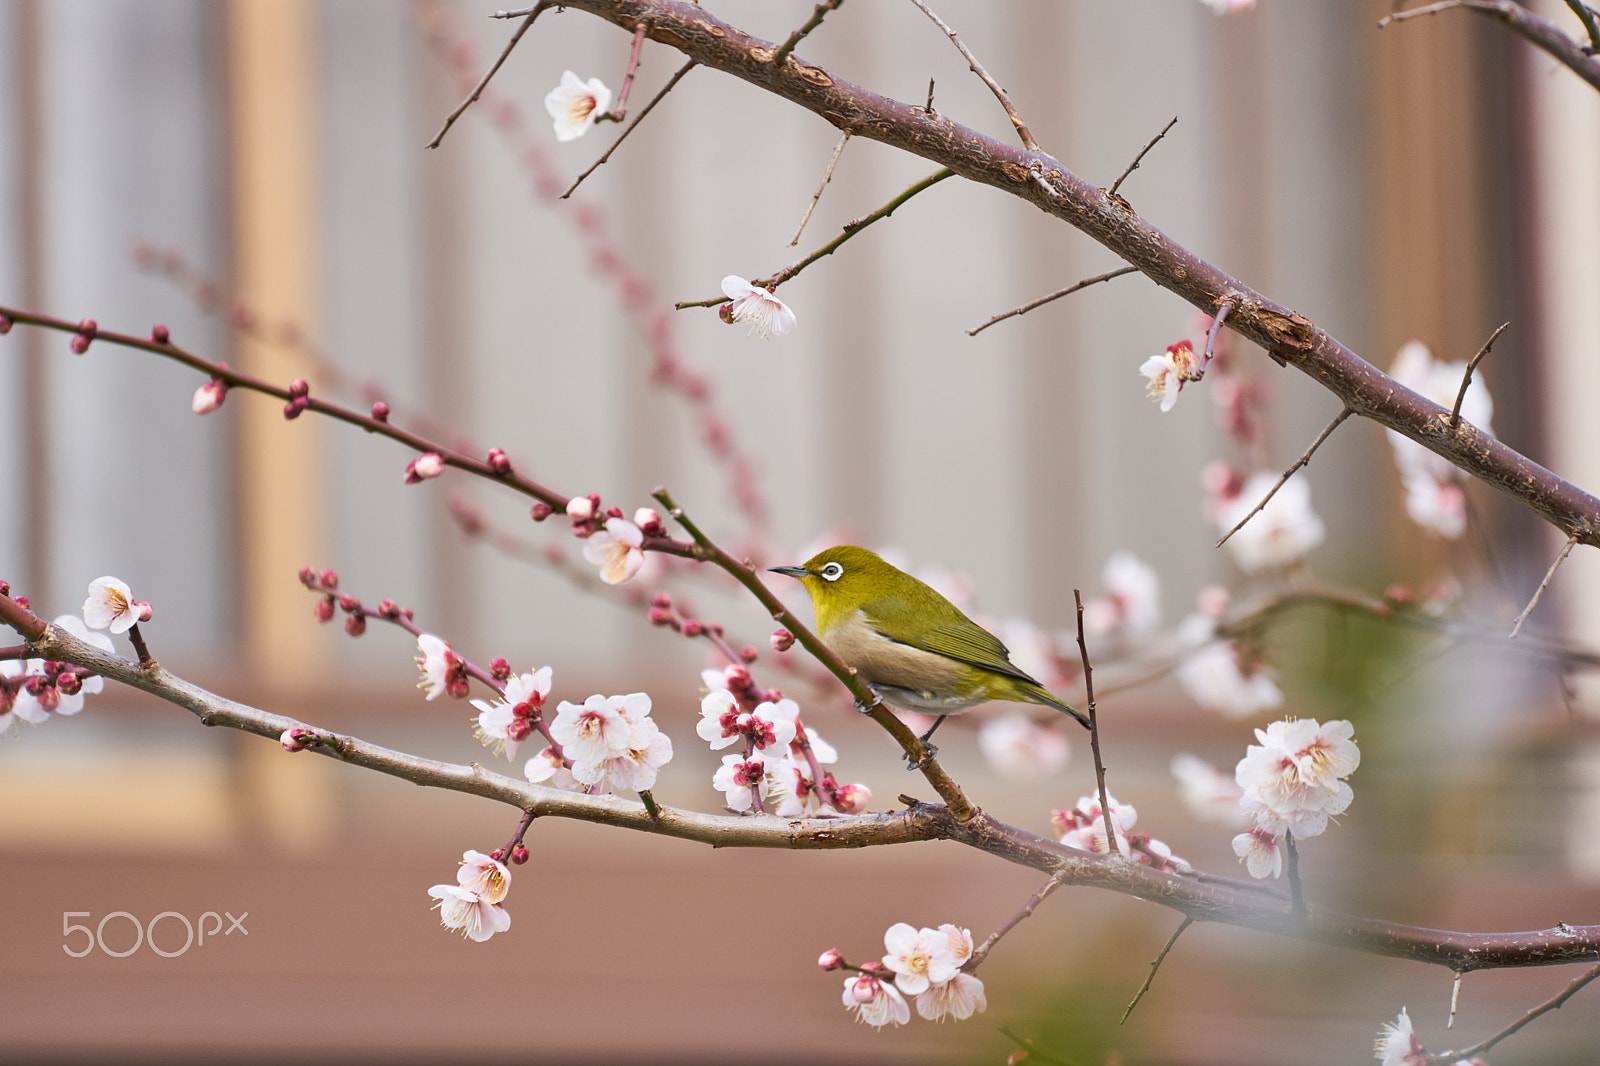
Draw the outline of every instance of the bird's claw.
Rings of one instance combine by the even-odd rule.
[[[913,759],[910,752],[904,753],[908,763],[908,771],[917,771],[922,769],[930,763],[937,756],[938,747],[929,743],[923,742],[924,752],[920,758]]]
[[[878,707],[882,705],[882,697],[875,696],[873,700],[870,704],[858,699],[854,700],[854,707],[860,713],[865,714],[869,714]]]

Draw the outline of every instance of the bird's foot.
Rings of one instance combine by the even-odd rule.
[[[937,746],[924,742],[923,746],[924,750],[922,757],[914,759],[909,752],[904,753],[908,763],[908,771],[920,771],[935,758],[939,750]]]
[[[875,694],[873,701],[869,704],[857,698],[854,702],[854,706],[857,711],[863,714],[869,714],[883,703],[881,696]]]

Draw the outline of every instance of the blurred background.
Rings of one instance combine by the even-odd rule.
[[[1281,471],[1339,410],[1330,394],[1244,345],[1235,362],[1272,400],[1265,447],[1238,455],[1202,386],[1163,416],[1144,394],[1138,364],[1195,330],[1189,309],[1138,275],[1107,282],[970,336],[989,317],[1121,264],[1087,238],[992,189],[943,181],[781,288],[799,326],[767,344],[677,301],[715,298],[723,275],[769,276],[936,168],[880,145],[852,139],[797,247],[788,246],[838,140],[826,122],[714,71],[694,70],[568,202],[554,197],[615,138],[615,125],[558,145],[542,103],[565,69],[620,86],[629,36],[581,12],[546,13],[437,151],[422,148],[512,31],[487,5],[286,0],[0,3],[0,303],[142,335],[160,321],[191,351],[361,407],[380,394],[412,425],[479,455],[493,445],[551,489],[633,509],[664,484],[711,535],[769,564],[797,562],[827,542],[861,542],[964,587],[987,620],[1029,620],[1066,652],[1074,587],[1099,596],[1106,559],[1127,550],[1155,568],[1169,632],[1210,584],[1258,594],[1214,543],[1199,472],[1211,458]],[[985,963],[990,1010],[968,1023],[878,1032],[850,1023],[818,952],[871,959],[894,921],[994,930],[1043,882],[1038,875],[944,843],[830,855],[720,852],[578,824],[535,824],[510,899],[513,930],[479,946],[440,930],[425,889],[450,879],[462,850],[502,844],[516,813],[207,729],[173,707],[116,689],[73,719],[14,730],[0,742],[0,1057],[95,1061],[204,1058],[423,1061],[490,1052],[539,1061],[1004,1061],[1011,1031],[1073,1062],[1361,1062],[1378,1026],[1407,1005],[1430,1049],[1472,1044],[1564,987],[1572,968],[1469,974],[1448,1034],[1449,973],[1204,925],[1187,932],[1126,1026],[1115,1024],[1178,918],[1136,900],[1076,889],[1059,892]],[[1594,328],[1600,283],[1600,98],[1548,57],[1462,11],[1378,30],[1386,0],[1270,0],[1228,19],[1191,0],[1038,3],[944,0],[936,6],[1008,91],[1047,152],[1104,187],[1175,114],[1179,121],[1119,191],[1175,240],[1312,319],[1381,368],[1412,338],[1461,361],[1510,320],[1483,368],[1499,437],[1584,488],[1600,487]],[[715,758],[693,735],[707,648],[648,625],[629,591],[668,587],[763,651],[771,620],[719,582],[654,567],[621,591],[598,583],[562,522],[530,524],[525,501],[455,475],[408,488],[403,449],[241,392],[206,419],[189,413],[195,373],[103,342],[74,357],[66,336],[18,327],[0,341],[0,574],[45,617],[77,612],[89,580],[115,573],[156,608],[146,634],[163,666],[228,696],[418,754],[519,772],[471,737],[465,705],[420,698],[407,635],[379,625],[358,641],[316,621],[296,569],[331,567],[369,605],[390,597],[475,660],[554,666],[557,699],[646,689],[677,751],[655,794],[665,803],[716,811]],[[1518,646],[1312,608],[1288,614],[1254,646],[1286,696],[1282,710],[1241,722],[1200,708],[1160,669],[1101,700],[1112,787],[1150,831],[1201,868],[1233,874],[1230,829],[1196,820],[1180,803],[1168,763],[1186,750],[1231,769],[1258,726],[1284,714],[1354,720],[1363,758],[1349,814],[1302,853],[1313,902],[1396,921],[1481,932],[1595,921],[1600,897],[1600,740],[1589,678],[1525,646],[1600,649],[1600,559],[1581,549],[1564,565]],[[1444,540],[1407,518],[1391,448],[1374,426],[1352,420],[1303,473],[1328,536],[1293,579],[1378,594],[1393,585],[1436,595],[1449,618],[1502,632],[1538,584],[1561,538],[1490,491],[1471,485],[1468,534]],[[940,112],[1005,140],[1010,124],[949,42],[912,5],[856,2],[831,13],[798,54],[857,84]],[[1093,784],[1086,743],[1056,775],[1026,781],[986,763],[973,742],[974,714],[941,732],[947,766],[990,813],[1039,833]],[[795,696],[881,810],[927,789],[833,689],[775,669],[767,654],[755,671]],[[175,956],[63,953],[63,912],[247,916],[246,929]],[[1525,1031],[1491,1061],[1592,1062],[1600,995],[1591,989]],[[718,0],[707,9],[754,36],[780,41],[812,13],[810,0]],[[628,110],[637,113],[682,61],[646,42]],[[505,541],[463,536],[448,500]],[[1577,22],[1554,0],[1536,6],[1576,36]]]

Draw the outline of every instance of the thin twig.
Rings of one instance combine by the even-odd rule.
[[[1115,829],[1105,781],[1105,768],[1102,760],[1092,681],[1092,670],[1085,637],[1081,590],[1073,589],[1076,610],[1077,640],[1079,646],[1086,694],[1085,706],[1089,720],[1091,747],[1104,826],[1107,836],[1107,847],[1112,853],[1121,855],[1121,849],[1117,846]]]
[[[772,64],[775,69],[781,69],[784,62],[803,38],[819,26],[827,12],[836,9],[842,4],[843,0],[825,0],[817,5],[810,19],[793,33],[789,37],[773,56]]]
[[[1530,1010],[1517,1021],[1493,1036],[1469,1048],[1432,1055],[1432,1060],[1436,1062],[1453,1062],[1460,1059],[1468,1059],[1487,1050],[1518,1031],[1536,1018],[1548,1012],[1559,1008],[1577,992],[1600,976],[1600,966],[1596,966],[1574,980],[1560,993],[1543,1004]]]
[[[1150,140],[1108,190],[1108,196],[1114,196],[1123,182],[1140,164],[1145,155],[1160,141],[1178,120],[1178,115],[1174,117],[1155,137]]]
[[[1451,1030],[1457,1011],[1458,999],[1464,971],[1457,968],[1454,972],[1447,1024],[1446,1028]]]
[[[146,644],[139,630],[139,626],[136,622],[126,633],[135,650],[140,666],[147,668],[155,666],[156,662],[149,652]]]
[[[587,169],[579,175],[559,198],[567,199],[587,177],[608,160],[614,152],[660,101],[690,69],[698,65],[696,60],[690,59],[680,68],[656,95],[623,130],[607,150]]]
[[[1278,481],[1259,503],[1217,542],[1216,547],[1221,547],[1253,517],[1262,510],[1278,491],[1296,471],[1308,464],[1313,454],[1338,426],[1356,412],[1347,407],[1340,412],[1321,433],[1301,457],[1289,468],[1283,474]]]
[[[1284,835],[1287,859],[1286,864],[1291,893],[1291,914],[1296,920],[1303,921],[1306,913],[1301,880],[1299,870],[1297,847],[1292,832],[1286,829]]]
[[[1007,94],[982,66],[954,30],[929,8],[923,0],[910,0],[942,30],[968,62],[971,70],[989,87],[1000,103],[1013,124],[1025,147],[1032,152],[1041,150],[1030,131],[1012,104]]]
[[[1600,61],[1596,60],[1593,48],[1584,46],[1566,34],[1558,27],[1512,0],[1441,0],[1436,3],[1389,15],[1379,21],[1379,27],[1425,15],[1432,15],[1454,8],[1463,8],[1504,23],[1507,28],[1558,60],[1600,92]]]
[[[931,117],[937,114],[934,108],[934,93],[935,79],[931,76],[930,78],[926,102],[923,110],[925,114]]]
[[[1497,328],[1467,365],[1450,415],[1449,426],[1453,433],[1458,427],[1460,422],[1460,411],[1467,391],[1471,383],[1473,374],[1478,365],[1489,352],[1494,342],[1510,325],[1509,321]]]
[[[847,130],[842,135],[833,153],[822,180],[794,236],[788,244],[791,248],[797,244],[823,193],[830,181],[837,163],[852,134]]]
[[[1022,921],[1031,916],[1038,905],[1062,884],[1065,878],[1065,871],[1058,871],[1037,891],[1030,898],[1023,907],[993,932],[972,954],[962,969],[968,972],[975,971],[998,941]]]
[[[1132,1011],[1150,987],[1156,974],[1164,960],[1179,938],[1196,920],[1186,916],[1170,937],[1151,964],[1150,970],[1144,981],[1127,1007],[1119,1023],[1124,1025]]]
[[[1200,365],[1193,380],[1201,380],[1214,354],[1215,340],[1226,318],[1233,308],[1233,303],[1225,299],[1219,306],[1207,333]]]
[[[974,336],[988,327],[1008,318],[1024,314],[1048,303],[1092,285],[1138,271],[1138,267],[1128,266],[1082,280],[1070,286],[1025,305],[995,316],[979,326],[967,331],[969,336]]]
[[[1516,619],[1509,634],[1509,638],[1516,638],[1523,624],[1539,601],[1560,565],[1564,562],[1578,541],[1577,536],[1569,536],[1561,551],[1548,569],[1546,574],[1527,605]]]
[[[626,114],[626,105],[637,68],[643,40],[648,28],[648,22],[641,20],[635,31],[628,63],[615,106],[604,117],[613,122],[621,122]]]
[[[954,175],[953,171],[947,168],[936,172],[910,186],[890,201],[869,214],[845,224],[842,233],[835,239],[799,261],[769,277],[751,280],[751,285],[774,289],[780,284],[791,279],[816,260],[831,254],[846,241],[873,223],[889,216],[900,206],[917,194]],[[675,309],[716,306],[729,301],[727,295],[698,301],[683,301],[674,304]]]
[[[1566,0],[1568,6],[1580,20],[1590,38],[1590,46],[1584,49],[1586,53],[1592,55],[1600,51],[1600,20],[1595,9],[1589,7],[1580,0]]]
[[[437,148],[448,131],[462,114],[478,99],[485,88],[509,56],[525,32],[529,29],[540,14],[548,7],[551,0],[543,0],[527,11],[525,19],[514,32],[495,61],[466,98],[449,114],[433,140],[425,146],[430,149]],[[494,17],[511,17],[503,13]]]

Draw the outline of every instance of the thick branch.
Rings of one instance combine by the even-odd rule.
[[[1169,290],[1210,315],[1225,299],[1233,304],[1228,326],[1319,382],[1355,412],[1424,445],[1472,475],[1510,495],[1583,544],[1600,547],[1600,501],[1499,441],[1466,424],[1451,432],[1448,411],[1393,381],[1303,316],[1271,300],[1191,252],[1047,154],[1007,145],[919,106],[889,99],[796,60],[775,71],[769,63],[776,47],[719,21],[699,6],[677,0],[568,0],[566,6],[595,14],[632,32],[640,19],[649,19],[651,36],[708,66],[742,79],[816,113],[842,131],[888,144],[951,169],[964,178],[1007,191],[1072,224]]]

